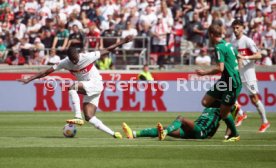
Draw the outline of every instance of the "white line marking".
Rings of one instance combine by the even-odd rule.
[[[0,149],[17,148],[117,148],[126,147],[124,148],[131,147],[144,147],[142,148],[149,147],[156,147],[169,148],[173,147],[177,148],[182,147],[197,147],[195,148],[202,147],[276,147],[276,145],[237,145],[239,144],[231,145],[178,145],[180,144],[172,145],[161,144],[159,145],[144,145],[146,144],[140,145],[125,145],[116,144],[112,145],[100,145],[82,146],[10,146],[0,147]]]

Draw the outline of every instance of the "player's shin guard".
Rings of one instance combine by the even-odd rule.
[[[69,94],[72,101],[73,106],[73,110],[75,113],[75,117],[81,119],[82,119],[80,104],[80,102],[79,95],[78,95],[76,90],[69,90]]]
[[[114,130],[113,132],[110,128],[103,124],[101,120],[100,120],[95,116],[93,116],[89,121],[89,123],[93,124],[96,128],[101,130],[113,136],[114,134]]]
[[[236,128],[235,123],[231,114],[228,114],[227,118],[223,119],[225,122],[227,126],[231,131],[231,135],[229,136],[238,136],[238,133]]]
[[[268,121],[266,115],[265,109],[263,103],[259,100],[256,104],[257,109],[261,117],[263,123],[268,123]]]
[[[141,131],[136,131],[135,134],[136,134],[135,137],[158,137],[158,132],[157,128],[146,128],[148,129],[139,130]]]

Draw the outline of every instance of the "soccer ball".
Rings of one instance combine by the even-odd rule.
[[[63,135],[66,137],[72,138],[76,135],[77,131],[76,126],[73,124],[66,124],[63,129]]]

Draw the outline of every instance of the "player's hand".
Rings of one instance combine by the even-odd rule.
[[[18,81],[23,83],[24,84],[28,84],[30,82],[29,78],[27,79],[18,79]]]
[[[239,54],[237,55],[238,59],[245,59],[244,56],[243,56]]]
[[[196,74],[200,76],[204,76],[205,75],[205,71],[200,69],[197,69],[196,72]]]
[[[127,36],[123,39],[124,42],[127,43],[133,40],[133,35],[129,35]]]

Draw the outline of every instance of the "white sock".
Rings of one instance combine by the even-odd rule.
[[[238,112],[239,115],[242,116],[243,116],[244,113],[241,107],[240,110]]]
[[[75,114],[75,117],[78,118],[82,119],[80,104],[80,100],[79,95],[78,95],[76,90],[69,90],[69,94],[72,101],[73,106],[73,110]]]
[[[239,104],[237,100],[236,103],[240,108],[240,110],[238,112],[239,115],[242,116],[243,116],[243,111],[240,104]]]
[[[136,131],[133,131],[133,137],[136,138]]]
[[[257,109],[261,117],[263,123],[267,123],[268,121],[266,117],[266,114],[264,106],[260,100],[256,103]]]
[[[96,128],[101,130],[113,136],[114,134],[114,130],[113,132],[110,128],[103,124],[101,120],[100,120],[95,116],[93,116],[89,121],[89,123],[93,124]]]

